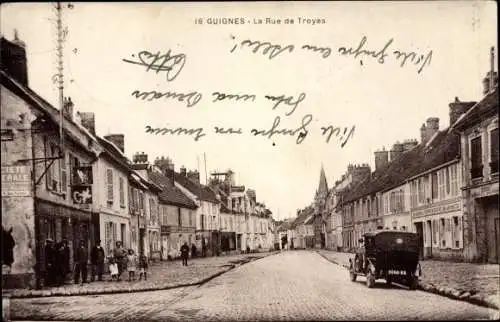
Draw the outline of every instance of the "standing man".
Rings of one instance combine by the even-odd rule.
[[[75,285],[79,283],[80,275],[81,273],[81,285],[83,285],[83,283],[87,283],[87,273],[88,255],[88,251],[84,241],[82,240],[80,243],[78,248],[75,254],[75,273],[74,277]]]
[[[122,242],[120,241],[116,241],[116,247],[114,250],[114,257],[118,265],[118,281],[122,280],[121,279],[121,275],[124,269],[125,269],[127,252],[122,246]]]
[[[96,245],[92,248],[91,253],[91,262],[92,266],[91,281],[95,281],[95,275],[99,276],[98,277],[98,281],[102,281],[102,277],[104,268],[104,264],[105,256],[104,249],[100,246],[101,242],[99,239],[96,243]]]
[[[53,241],[52,239],[48,238],[47,240],[46,238],[45,249],[45,285],[48,286],[53,286],[55,279],[54,265],[55,263],[55,251]]]
[[[185,242],[181,248],[180,251],[181,251],[182,265],[184,266],[188,266],[187,261],[189,254],[189,247],[187,242]]]

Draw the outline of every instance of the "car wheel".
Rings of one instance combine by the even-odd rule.
[[[371,271],[368,271],[367,275],[366,276],[366,283],[368,287],[368,288],[372,288],[373,287],[375,283],[375,279]]]
[[[351,271],[350,274],[350,279],[352,282],[356,281],[357,275]]]
[[[411,277],[409,283],[409,289],[412,290],[416,290],[418,285],[418,279],[415,277]]]

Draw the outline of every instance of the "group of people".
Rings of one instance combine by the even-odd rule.
[[[69,266],[70,253],[68,243],[66,239],[56,243],[51,239],[47,239],[45,246],[45,269],[46,275],[45,280],[45,284],[49,286],[58,285],[62,285],[66,279],[67,275],[70,271],[70,264]]]
[[[64,239],[60,242],[56,243],[51,239],[47,239],[45,245],[45,285],[50,286],[59,286],[64,284],[70,271],[70,252],[67,239]],[[87,283],[89,258],[91,267],[90,282],[94,282],[97,276],[98,282],[103,280],[104,269],[106,262],[105,252],[99,241],[93,246],[89,255],[87,246],[84,241],[80,241],[78,248],[74,251],[74,259],[73,276],[75,284],[79,284]],[[108,257],[109,270],[112,280],[120,281],[124,271],[128,271],[128,277],[129,281],[135,280],[135,273],[139,270],[139,281],[143,278],[147,280],[148,261],[146,256],[142,255],[138,257],[131,248],[127,250],[123,247],[122,242],[116,241],[116,247],[112,252],[112,256]]]

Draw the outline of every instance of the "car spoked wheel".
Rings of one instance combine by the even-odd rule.
[[[366,276],[366,284],[368,287],[369,288],[373,288],[373,287],[375,284],[375,279],[371,271],[368,271],[368,272]]]

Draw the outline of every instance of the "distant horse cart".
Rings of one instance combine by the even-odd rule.
[[[387,284],[394,282],[408,286],[412,290],[416,289],[418,282],[418,278],[422,275],[419,259],[419,253],[420,247],[418,234],[410,232],[395,231],[389,230],[378,230],[378,231],[366,233],[359,241],[363,245],[357,249],[354,259],[349,258],[350,267],[349,272],[351,281],[356,281],[357,275],[366,277],[366,285],[370,288],[374,287],[376,279],[385,279]]]

